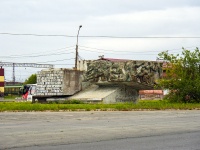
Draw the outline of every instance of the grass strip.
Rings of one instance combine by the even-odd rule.
[[[132,103],[127,103],[107,104],[58,104],[60,103],[45,104],[35,103],[33,104],[29,102],[1,102],[0,105],[0,112],[9,111],[92,111],[90,110],[99,111],[123,111],[142,110],[165,110],[169,109],[182,110],[191,110],[196,109],[200,110],[200,103],[173,103],[166,101],[140,101],[136,104]]]

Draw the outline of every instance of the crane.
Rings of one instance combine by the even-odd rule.
[[[21,63],[7,62],[0,62],[0,66],[3,67],[13,67],[13,82],[15,82],[15,67],[27,67],[42,68],[52,68],[55,66],[51,64],[44,64],[30,63]]]

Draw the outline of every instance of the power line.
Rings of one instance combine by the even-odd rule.
[[[79,55],[78,54],[78,58],[82,60],[84,60],[84,58]]]
[[[56,65],[75,65],[73,64],[53,64]]]
[[[21,55],[13,56],[0,56],[0,58],[14,58],[12,59],[16,58],[18,58],[29,57],[27,58],[36,57],[49,56],[53,55],[56,56],[54,55],[58,55],[69,54],[74,53],[76,52],[71,52],[65,53],[67,52],[64,52],[60,53],[56,53],[48,54],[34,55],[26,55],[22,56],[24,55],[20,56]]]
[[[183,39],[188,38],[186,39],[193,38],[200,38],[200,36],[93,36],[87,35],[89,36],[80,36],[78,37],[89,38],[121,38],[136,39],[178,39],[183,38],[181,39],[185,38]],[[53,34],[40,34],[24,33],[0,33],[1,35],[5,35],[20,36],[40,36],[55,37],[72,37],[74,38],[78,36],[73,35],[69,35]]]
[[[75,48],[75,45],[71,46],[62,48],[55,49],[47,51],[40,50],[43,52],[41,53],[45,53],[54,52],[56,51],[59,52],[60,50],[64,51],[62,50],[70,49],[71,51],[71,48]],[[33,54],[40,54],[41,52],[37,52],[39,53],[30,53]],[[29,54],[28,53],[28,55],[29,55]]]
[[[127,55],[131,53],[132,54],[138,54],[136,53],[140,54],[143,53],[141,54],[154,53],[158,53],[164,51],[178,51],[182,50],[182,48],[172,49],[166,50],[168,49],[163,50],[155,51],[150,50],[152,51],[138,51],[140,52],[136,51],[135,52],[133,51],[126,51],[112,50],[97,48],[82,46],[80,46],[80,49],[85,51],[96,52],[102,52],[111,54],[122,53],[129,53],[124,55]],[[190,47],[183,47],[187,49],[189,48],[193,48],[195,47],[195,48],[199,46],[192,46]],[[110,52],[114,52],[115,53],[110,53]],[[99,51],[94,51],[97,50]],[[90,50],[91,49],[93,50]]]
[[[44,51],[36,53],[23,54],[17,55],[2,56],[0,56],[1,57],[5,57],[3,58],[8,57],[16,58],[19,57],[35,57],[40,56],[52,55],[57,54],[62,52],[66,52],[66,50],[70,51],[75,49],[73,48],[76,46],[69,46],[71,47],[59,48],[61,49],[56,49],[49,51]],[[53,52],[55,53],[45,54],[46,53],[50,53],[48,52]],[[34,54],[38,54],[40,55],[36,55],[34,56]],[[71,53],[73,52],[68,52]],[[64,53],[67,54],[69,53]],[[64,48],[65,50],[63,50]],[[61,50],[63,51],[60,51]]]
[[[127,51],[111,50],[105,49],[95,48],[83,46],[79,46],[85,48],[93,49],[101,51],[106,51],[117,52],[121,52],[126,53],[124,52],[129,53],[140,53],[153,52],[161,52],[159,51],[144,51],[140,52],[142,51],[139,52]],[[91,49],[90,51],[92,51]],[[88,51],[89,51],[89,50],[88,49]]]
[[[117,38],[122,39],[181,39],[179,38],[184,39],[188,38],[186,39],[193,38],[200,38],[200,36],[194,37],[196,36],[187,36],[189,37],[185,36],[173,36],[175,37],[171,36],[162,36],[164,37],[158,36],[81,36],[79,37],[88,38],[114,38],[119,39]]]
[[[72,60],[76,58],[69,58],[71,59],[67,59],[57,60],[51,61],[39,62],[37,63],[42,63],[55,62],[68,60]]]
[[[85,51],[87,51],[95,53],[100,52],[108,54],[123,55],[142,55],[140,54],[145,55],[155,55],[155,53],[159,53],[155,51],[154,50],[154,54],[152,53],[153,51],[151,53],[149,52],[144,52],[146,51],[140,52],[135,52],[127,51],[121,52],[123,51],[97,51],[81,48],[80,49],[80,50]]]
[[[8,35],[19,36],[49,36],[56,37],[54,36],[61,37],[76,37],[76,36],[62,35],[57,35],[51,34],[53,35],[45,34],[36,34],[26,33],[22,34],[16,33],[0,33],[0,34],[4,35]]]
[[[80,50],[91,52],[95,53],[99,52],[100,53],[108,54],[121,55],[155,55],[155,53],[144,53],[146,52],[138,53],[131,52],[127,53],[120,53],[112,52],[108,52],[104,51],[106,52],[97,51],[93,51],[85,49],[83,49],[81,48]]]

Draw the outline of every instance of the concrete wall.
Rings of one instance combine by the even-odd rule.
[[[116,98],[116,102],[136,102],[138,99],[139,93],[138,95],[138,90],[136,90],[132,87],[128,86],[121,86],[120,92],[118,92],[118,94]]]
[[[80,71],[70,70],[72,69],[59,68],[57,69],[54,68],[50,69],[46,69],[41,71],[37,73],[37,84],[36,95],[40,95],[42,96],[47,95],[51,96],[60,95],[72,95],[75,93],[76,93],[81,90],[81,77],[82,73]]]
[[[112,103],[128,102],[133,102],[135,103],[138,99],[138,91],[137,91],[131,87],[125,86],[121,86],[121,87],[119,86],[117,90],[113,91],[114,92],[110,94],[103,98],[103,103],[107,104]]]
[[[81,60],[77,62],[77,66],[78,70],[82,71],[86,71],[87,69],[87,64],[91,62],[93,60]]]
[[[116,103],[117,102],[116,99],[121,93],[121,89],[119,88],[112,93],[104,98],[103,99],[103,103],[108,104],[112,103]]]
[[[66,95],[72,95],[80,91],[82,87],[81,84],[82,86],[82,78],[81,80],[82,73],[81,71],[73,70],[69,70],[65,69],[64,71],[63,69],[63,93]]]

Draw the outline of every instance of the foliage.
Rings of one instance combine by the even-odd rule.
[[[183,48],[182,55],[178,56],[180,55],[169,54],[168,51],[160,53],[159,55],[165,62],[166,60],[166,78],[161,79],[159,82],[159,86],[163,87],[165,89],[169,89],[170,91],[169,96],[168,94],[167,98],[173,100],[171,101],[184,102],[200,102],[200,52],[198,48],[197,48],[193,51],[187,50]]]
[[[32,74],[29,78],[25,80],[24,84],[36,84],[37,82],[37,75],[36,74]]]

